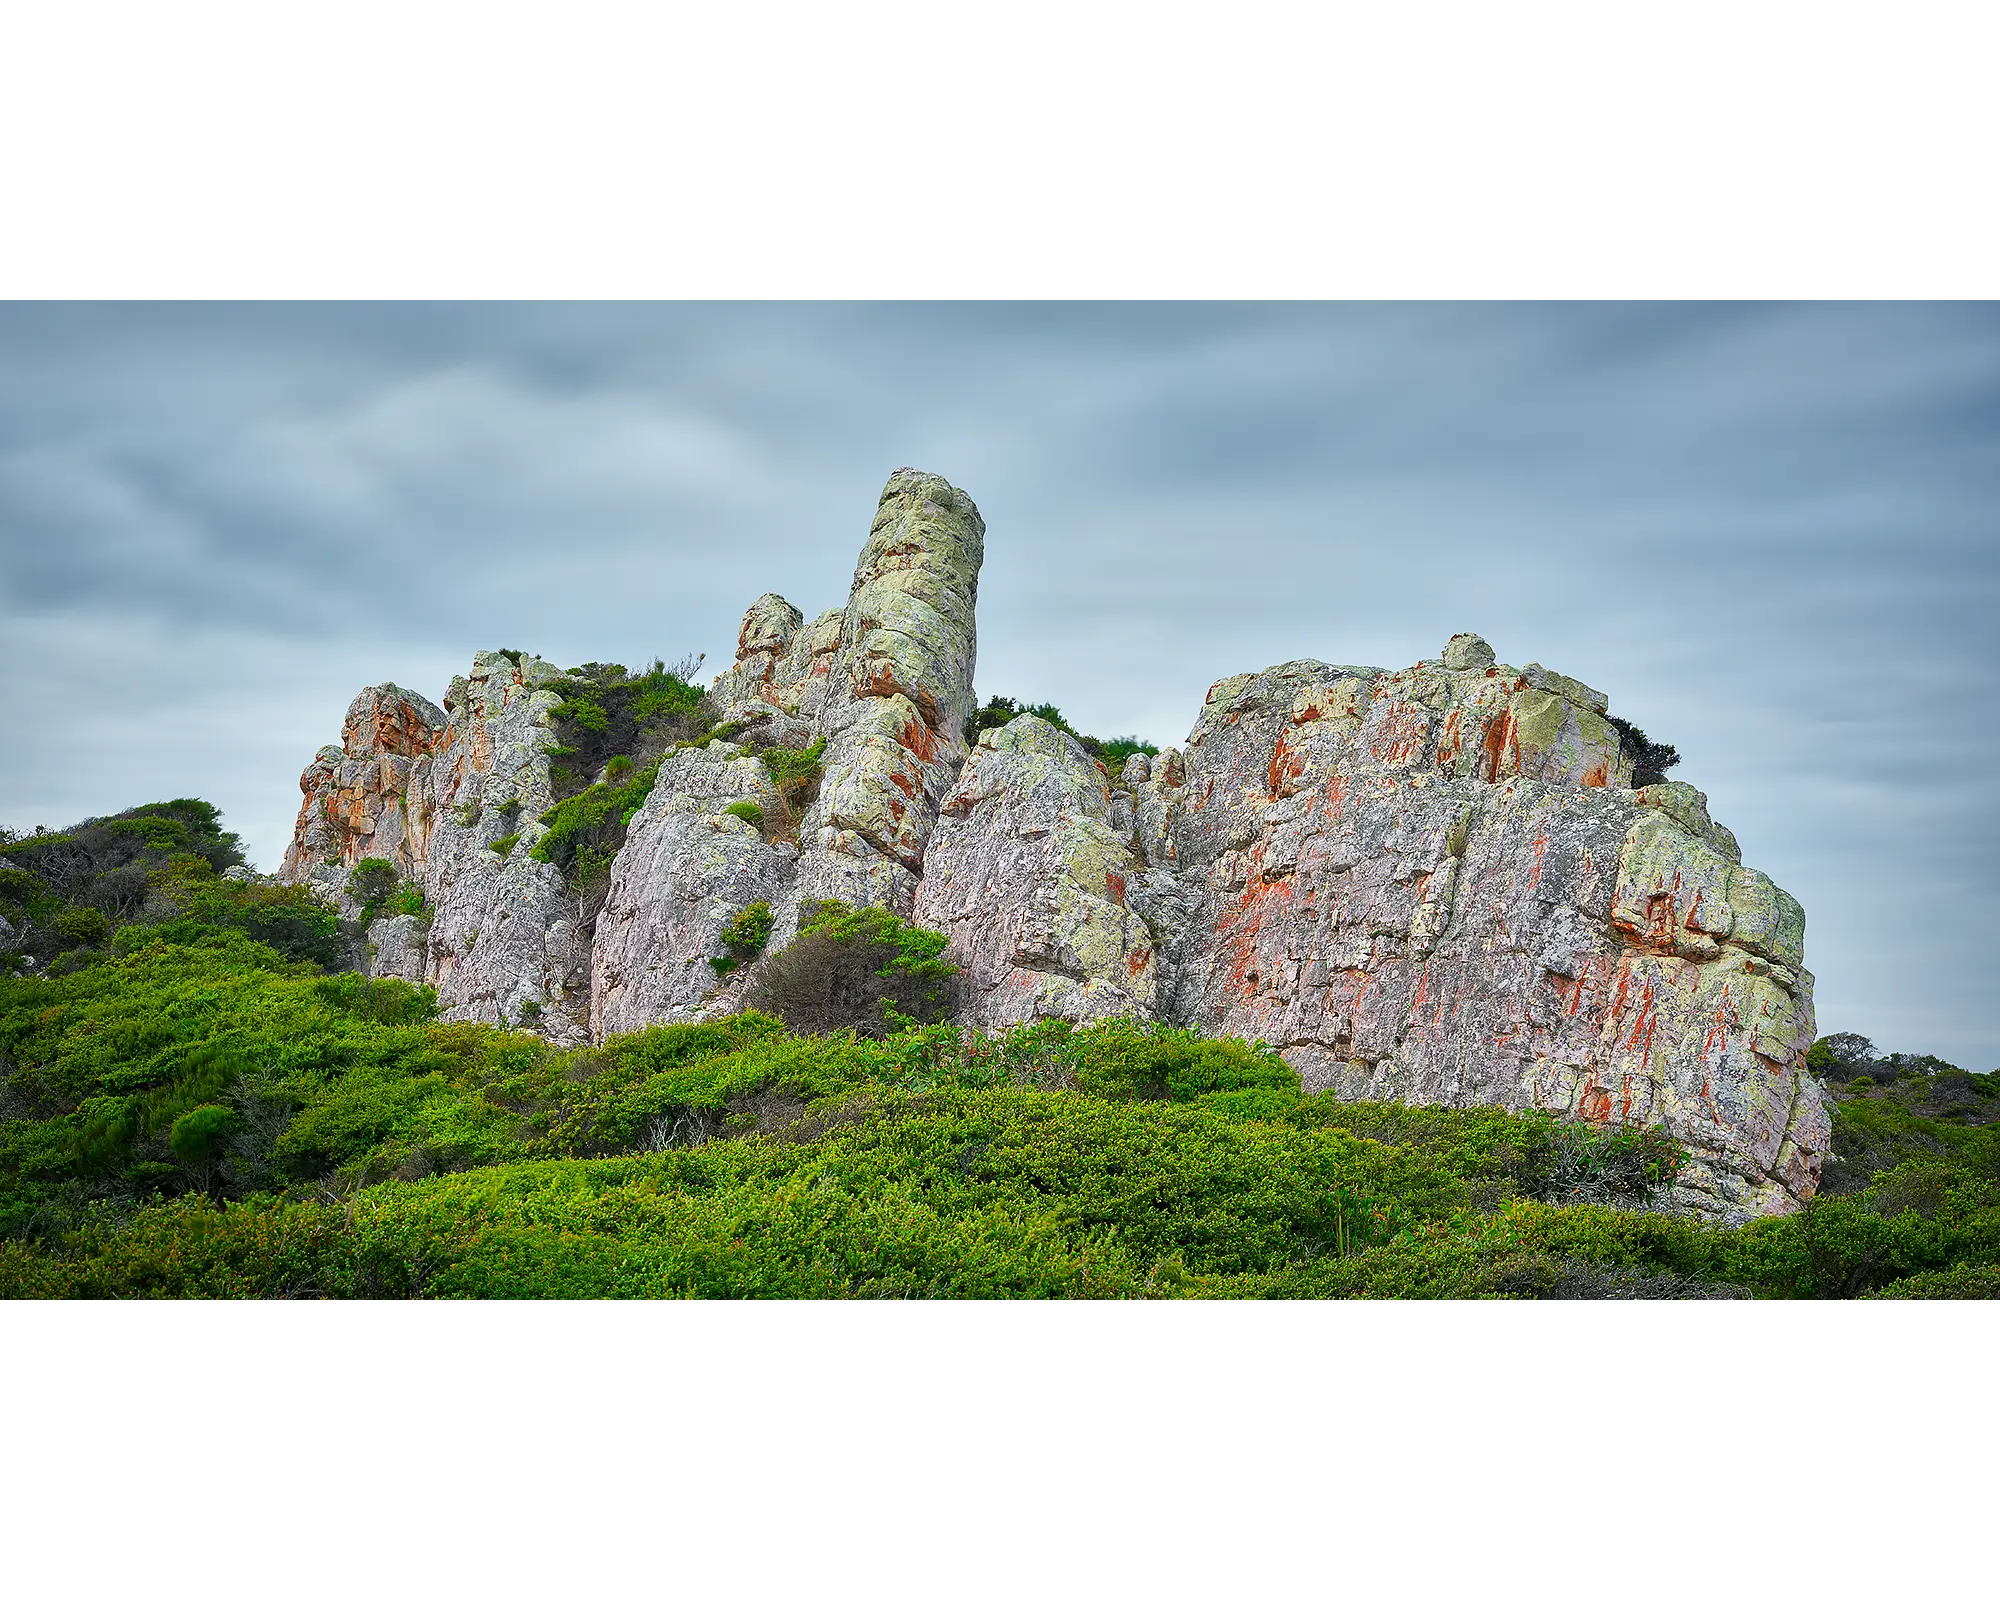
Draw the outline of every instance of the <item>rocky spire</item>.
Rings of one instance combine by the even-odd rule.
[[[974,708],[975,606],[984,535],[984,523],[970,498],[941,478],[903,468],[890,478],[856,569],[818,727],[827,742],[821,810],[823,830],[847,831],[911,872],[917,871],[940,804],[966,757],[965,724]]]

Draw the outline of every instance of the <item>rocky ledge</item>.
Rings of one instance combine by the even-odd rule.
[[[731,918],[757,900],[774,910],[773,951],[794,935],[800,903],[823,896],[890,908],[948,935],[968,1026],[1132,1016],[1271,1042],[1312,1089],[1349,1097],[1546,1109],[1567,1116],[1665,1127],[1692,1151],[1676,1202],[1724,1220],[1790,1210],[1814,1192],[1829,1139],[1828,1113],[1802,1062],[1815,1031],[1801,907],[1742,857],[1697,790],[1678,782],[1636,787],[1604,694],[1538,665],[1508,666],[1471,633],[1402,672],[1301,660],[1217,682],[1184,745],[1108,770],[1066,732],[1026,715],[968,745],[984,525],[971,499],[939,477],[900,470],[885,487],[845,605],[812,620],[777,594],[758,598],[742,621],[735,664],[710,689],[722,734],[665,756],[612,864],[600,905],[534,853],[555,795],[552,717],[579,680],[532,656],[482,652],[438,706],[393,684],[366,690],[300,780],[306,798],[282,873],[357,912],[346,883],[356,861],[385,859],[425,894],[426,916],[376,916],[369,931],[375,972],[434,983],[450,1017],[529,1025],[566,1044],[740,1005],[741,976],[717,972]],[[822,782],[784,837],[745,818],[786,808],[762,750],[816,751]]]

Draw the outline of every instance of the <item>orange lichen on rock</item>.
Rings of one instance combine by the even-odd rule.
[[[1288,744],[1285,734],[1281,731],[1276,742],[1266,773],[1268,792],[1272,799],[1281,798],[1296,791],[1296,782],[1306,771],[1306,761],[1303,755],[1292,750]]]
[[[1518,728],[1515,716],[1511,709],[1490,720],[1485,728],[1482,743],[1485,759],[1480,775],[1488,782],[1498,782],[1504,772],[1509,775],[1519,770]]]

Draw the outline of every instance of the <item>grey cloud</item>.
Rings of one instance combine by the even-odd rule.
[[[905,463],[946,473],[978,498],[991,530],[981,606],[981,690],[1056,699],[1084,726],[1178,741],[1213,678],[1300,655],[1401,666],[1474,626],[1510,661],[1541,660],[1608,690],[1615,709],[1675,743],[1751,856],[1806,902],[1823,1022],[1981,1066],[2000,1065],[1976,914],[2000,887],[1985,823],[2000,761],[1982,730],[2000,678],[1993,628],[2000,477],[2000,311],[1985,305],[978,305],[0,306],[0,600],[9,666],[0,700],[0,818],[53,824],[176,790],[215,798],[268,864],[289,834],[297,772],[360,685],[392,677],[434,694],[474,648],[515,644],[569,661],[728,651],[744,603],[773,587],[811,611],[840,601],[881,479]]]

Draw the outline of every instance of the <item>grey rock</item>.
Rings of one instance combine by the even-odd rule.
[[[415,984],[427,982],[427,931],[414,915],[395,915],[375,917],[368,928],[369,974],[377,978],[396,978]]]
[[[397,975],[436,986],[445,1019],[516,1025],[531,1005],[542,1009],[533,1026],[559,1043],[587,1039],[589,976],[587,943],[554,932],[579,913],[558,869],[530,855],[546,828],[537,820],[554,802],[547,752],[558,742],[548,724],[564,674],[535,658],[480,651],[469,676],[454,679],[443,710],[394,684],[364,691],[350,708],[338,761],[323,749],[300,779],[305,799],[279,881],[309,883],[351,915],[358,910],[341,893],[354,863],[365,858],[383,858],[423,892],[431,910],[421,971],[403,949],[381,958],[396,963]],[[519,841],[504,857],[490,846],[509,834]]]
[[[1278,1046],[1310,1086],[1345,1096],[1546,1109],[1595,1120],[1663,1124],[1697,1155],[1679,1187],[1680,1203],[1725,1218],[1786,1209],[1813,1191],[1829,1134],[1826,1111],[1799,1064],[1814,1029],[1797,904],[1720,849],[1694,792],[1639,799],[1603,718],[1503,667],[1458,676],[1436,665],[1366,679],[1308,662],[1223,682],[1187,743],[1185,800],[1173,824],[1179,877],[1198,899],[1198,917],[1170,940],[1168,1017],[1207,1032],[1262,1038]]]
[[[802,750],[824,740],[818,798],[797,821],[797,840],[769,844],[751,827],[720,816],[732,800],[753,799],[775,820],[782,807],[760,764],[721,744],[715,761],[676,757],[663,765],[650,798],[634,820],[597,927],[592,980],[592,1024],[600,1034],[713,1011],[733,1002],[741,982],[717,979],[709,959],[721,953],[720,930],[750,900],[767,900],[774,915],[771,951],[795,937],[801,904],[824,897],[911,913],[930,828],[966,756],[963,726],[972,709],[977,576],[983,555],[983,525],[970,499],[940,478],[905,470],[888,480],[844,606],[805,625],[800,611],[777,594],[760,597],[742,619],[735,664],[715,679],[712,691],[740,741]]]
[[[1496,658],[1491,646],[1480,636],[1470,633],[1455,634],[1448,642],[1443,653],[1443,664],[1446,670],[1455,672],[1479,669],[1494,665]]]
[[[915,874],[939,806],[967,756],[964,725],[973,710],[977,582],[983,558],[984,524],[970,498],[941,478],[904,469],[892,475],[881,496],[873,526],[856,568],[816,725],[827,742],[820,822],[839,833],[852,833],[878,853]]]
[[[1608,696],[1574,679],[1548,670],[1535,663],[1531,663],[1522,669],[1520,674],[1529,686],[1545,691],[1584,709],[1602,715],[1608,710]]]
[[[1127,898],[1142,866],[1113,817],[1112,795],[1098,765],[1073,738],[1033,716],[1021,716],[1002,729],[986,731],[959,781],[945,800],[927,851],[915,908],[916,921],[950,935],[947,957],[961,966],[961,1018],[977,1026],[994,1028],[1054,1017],[1082,1022],[1120,1015],[1155,1016],[1157,967],[1151,931]]]
[[[748,801],[773,814],[778,795],[761,762],[726,745],[667,757],[652,791],[631,824],[625,846],[613,865],[609,893],[597,923],[592,959],[591,1022],[596,1037],[708,1014],[724,987],[710,961],[726,954],[721,935],[736,914],[755,901],[783,902],[790,891],[791,864],[751,823],[726,813],[730,804]]]

